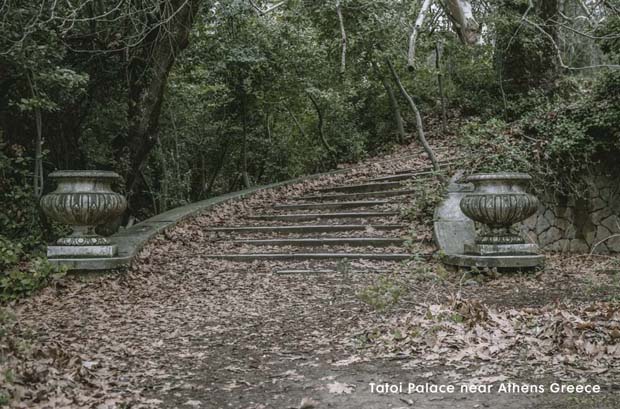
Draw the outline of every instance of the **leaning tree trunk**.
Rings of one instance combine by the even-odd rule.
[[[126,140],[115,144],[117,148],[117,157],[126,157],[129,165],[125,177],[131,211],[136,211],[136,194],[141,183],[140,174],[145,162],[156,143],[161,109],[168,76],[177,56],[189,44],[189,34],[201,0],[169,0],[167,5],[163,6],[158,27],[145,39],[141,48],[133,55],[129,65],[129,103],[128,114],[129,126]]]
[[[416,121],[418,138],[428,156],[431,161],[433,168],[433,170],[439,174],[440,170],[440,165],[431,147],[426,138],[423,126],[421,115],[414,100],[404,87],[400,78],[390,60],[386,58],[386,62],[395,82],[397,85],[402,95],[408,102],[413,113],[414,113]],[[443,180],[440,174],[439,176],[440,180]]]
[[[453,28],[456,32],[462,42],[469,45],[475,44],[478,40],[480,32],[480,26],[477,22],[474,16],[470,0],[446,0],[444,7],[447,13],[454,26]]]
[[[318,118],[318,122],[317,126],[321,143],[325,149],[332,157],[336,157],[336,152],[327,141],[324,131],[323,127],[324,123],[324,118],[323,111],[317,101],[315,97],[309,91],[308,95],[317,113]]]

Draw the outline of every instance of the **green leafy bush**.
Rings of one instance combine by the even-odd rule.
[[[483,172],[506,171],[518,171],[530,173],[535,179],[535,185],[580,198],[586,191],[583,179],[583,174],[595,169],[614,171],[614,161],[620,153],[620,74],[611,72],[601,77],[590,93],[580,89],[569,96],[561,95],[546,100],[540,99],[530,107],[524,108],[526,112],[516,121],[508,122],[495,118],[485,121],[477,119],[470,120],[461,130],[462,134],[461,142],[470,153],[470,169]]]
[[[34,292],[64,277],[66,273],[66,269],[57,267],[49,263],[45,258],[39,257],[35,257],[27,261],[20,261],[2,272],[0,276],[0,301],[4,302],[30,295]],[[0,241],[0,254],[10,253],[11,249],[7,250],[4,246],[4,241]]]
[[[407,209],[404,216],[410,220],[423,224],[431,224],[434,217],[434,211],[444,197],[444,192],[445,188],[444,184],[434,179],[416,179],[411,189],[415,191],[413,194],[413,201],[412,206]]]

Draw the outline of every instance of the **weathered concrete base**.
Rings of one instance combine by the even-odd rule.
[[[98,258],[113,257],[117,255],[118,251],[118,247],[113,244],[109,245],[78,246],[48,246],[47,251],[47,255],[48,259],[71,258]]]
[[[49,263],[56,266],[63,267],[71,271],[90,271],[109,270],[113,270],[129,266],[133,257],[125,256],[120,256],[118,257],[92,258],[64,258],[48,259]]]
[[[505,269],[527,269],[536,268],[544,266],[545,255],[511,255],[489,256],[485,256],[461,254],[447,254],[442,257],[442,261],[446,264],[454,266],[472,268],[472,267],[481,268],[496,268],[500,270]]]
[[[464,249],[465,254],[469,254],[486,256],[499,255],[527,255],[538,254],[539,250],[537,245],[532,243],[508,244],[479,244],[465,244]]]

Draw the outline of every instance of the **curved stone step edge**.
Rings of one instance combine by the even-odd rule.
[[[395,204],[396,202],[384,200],[374,200],[372,201],[350,201],[334,202],[312,203],[287,203],[277,204],[272,207],[275,210],[290,210],[313,209],[333,208],[331,209],[342,208],[346,209],[348,208],[371,207]]]
[[[283,214],[265,215],[245,216],[246,219],[253,220],[268,220],[291,221],[299,221],[321,219],[355,218],[366,219],[366,218],[387,217],[399,216],[401,212],[351,212],[329,213],[315,213]]]
[[[290,269],[288,270],[274,270],[273,273],[277,275],[309,275],[332,274],[339,274],[343,275],[348,274],[388,274],[394,271],[392,270],[382,270],[378,269],[374,270],[352,270],[345,272],[337,270],[322,270],[316,269],[298,270]]]
[[[51,264],[64,267],[69,271],[87,272],[92,271],[114,271],[129,267],[146,244],[157,235],[175,226],[182,221],[202,213],[219,204],[243,199],[257,192],[269,189],[273,189],[320,178],[349,172],[352,169],[346,168],[292,179],[233,192],[172,209],[138,223],[109,237],[110,241],[118,246],[118,256],[110,258],[69,258],[47,259]]]
[[[394,190],[400,187],[402,187],[403,183],[399,181],[400,182],[384,182],[368,183],[352,184],[348,185],[342,184],[334,186],[323,188],[317,189],[314,191],[319,192],[366,192],[375,190]]]
[[[339,237],[337,238],[321,238],[269,239],[259,239],[231,240],[230,243],[237,244],[242,244],[258,246],[319,246],[336,245],[359,246],[401,246],[405,243],[405,239],[401,238],[363,238]]]
[[[228,233],[230,232],[241,233],[245,232],[250,233],[275,232],[290,233],[319,232],[331,232],[354,231],[364,231],[369,228],[376,230],[396,230],[405,229],[409,226],[402,224],[374,225],[357,224],[355,225],[308,225],[286,226],[250,226],[228,227],[208,228],[204,231]]]
[[[359,199],[375,197],[391,197],[411,195],[417,191],[410,189],[401,189],[399,190],[385,190],[365,192],[336,194],[320,195],[302,196],[292,199],[295,200],[314,201],[348,199]]]
[[[240,262],[249,262],[269,260],[340,260],[344,259],[351,260],[373,260],[396,261],[406,261],[418,257],[426,257],[430,258],[430,254],[387,253],[245,253],[243,254],[220,254],[202,255],[200,257],[226,260]]]

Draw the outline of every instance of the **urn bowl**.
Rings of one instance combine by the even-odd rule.
[[[478,237],[476,241],[482,243],[517,243],[523,241],[518,235],[510,230],[511,226],[526,219],[535,213],[538,207],[538,201],[536,197],[526,192],[526,187],[531,179],[529,175],[522,173],[514,173],[505,172],[492,174],[474,174],[463,180],[474,184],[474,192],[465,195],[460,202],[460,207],[465,215],[487,227],[483,234]]]
[[[43,197],[40,203],[42,209],[47,216],[58,222],[71,225],[73,229],[73,234],[58,241],[59,245],[98,245],[107,244],[108,240],[94,233],[95,227],[113,220],[121,215],[127,207],[127,202],[124,196],[113,191],[111,186],[113,182],[120,180],[120,176],[113,172],[105,171],[67,170],[54,172],[49,175],[50,179],[57,181],[58,185],[56,190]]]

